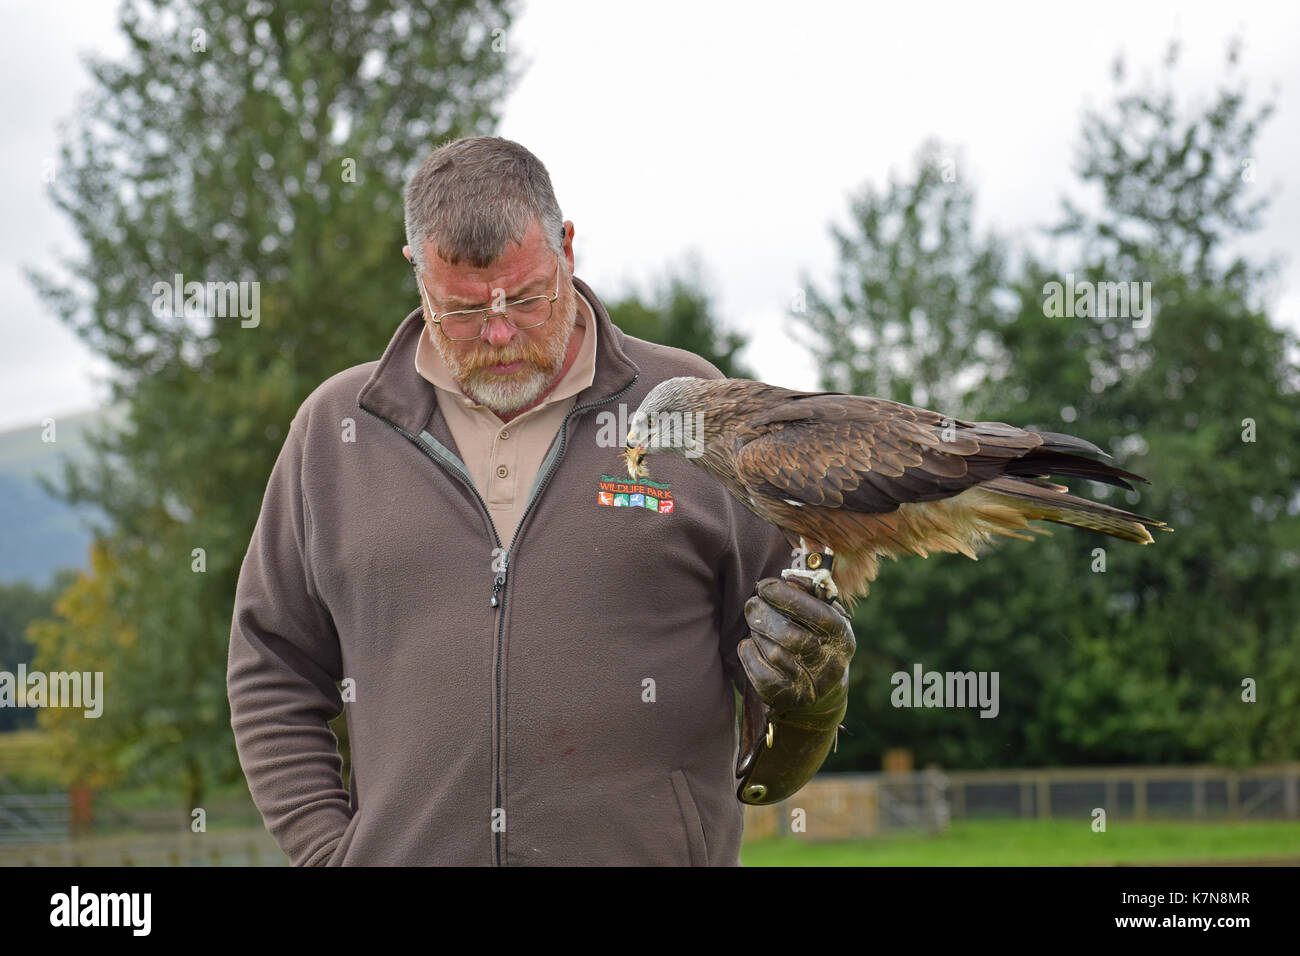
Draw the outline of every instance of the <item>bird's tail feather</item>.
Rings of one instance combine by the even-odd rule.
[[[1005,476],[982,483],[978,488],[1013,500],[1017,508],[1028,520],[1043,520],[1096,531],[1141,544],[1148,544],[1154,541],[1147,527],[1173,531],[1163,522],[1069,494],[1067,488],[1041,479]]]
[[[1108,458],[1113,457],[1094,444],[1078,437],[1061,433],[1032,429],[1025,429],[1040,436],[1044,441],[1041,447],[1045,450],[1077,454],[1082,453]]]
[[[1065,450],[1066,446],[1053,442],[1031,452],[1023,457],[1008,464],[1004,471],[1006,475],[1031,478],[1045,478],[1050,475],[1057,475],[1086,478],[1120,487],[1129,490],[1134,490],[1129,480],[1150,484],[1144,477],[1103,462],[1081,457]],[[1079,441],[1081,446],[1078,450],[1094,449],[1097,453],[1102,453],[1089,443]],[[1052,438],[1064,438],[1069,436],[1058,436],[1048,433]]]

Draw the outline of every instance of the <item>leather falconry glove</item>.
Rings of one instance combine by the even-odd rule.
[[[746,603],[745,614],[751,634],[737,645],[738,657],[749,679],[744,694],[740,755],[736,773],[740,781],[737,794],[741,802],[754,805],[777,803],[795,793],[814,775],[826,758],[847,707],[848,666],[856,647],[850,620],[838,603],[827,603],[810,594],[808,581],[766,578],[756,584],[756,594]]]

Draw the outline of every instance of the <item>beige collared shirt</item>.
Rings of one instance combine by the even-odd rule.
[[[503,547],[509,549],[542,461],[563,421],[576,402],[576,396],[594,381],[596,349],[596,324],[591,306],[580,292],[576,324],[584,336],[574,361],[555,389],[540,404],[505,423],[492,410],[463,394],[428,335],[438,333],[428,327],[420,337],[414,364],[419,374],[437,388],[437,400],[463,461],[490,514]]]

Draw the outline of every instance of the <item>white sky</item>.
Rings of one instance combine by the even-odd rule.
[[[1226,38],[1238,31],[1244,40],[1242,64],[1257,100],[1271,94],[1279,108],[1256,144],[1256,187],[1275,196],[1263,231],[1246,247],[1257,254],[1290,254],[1271,303],[1275,319],[1300,330],[1300,196],[1287,174],[1300,154],[1300,5],[1270,3],[914,4],[662,2],[646,8],[593,2],[541,3],[533,0],[506,36],[508,58],[527,68],[506,105],[499,133],[524,144],[547,164],[565,217],[576,222],[577,273],[609,300],[634,281],[643,285],[693,250],[701,256],[722,319],[752,338],[745,358],[763,379],[798,388],[816,385],[811,359],[783,332],[786,310],[803,273],[825,287],[835,267],[828,224],[845,220],[848,195],[867,181],[883,185],[890,170],[906,172],[922,140],[933,135],[961,151],[958,175],[975,186],[980,226],[1020,236],[1055,219],[1062,194],[1076,188],[1072,169],[1083,108],[1110,102],[1110,61],[1122,49],[1134,75],[1156,71],[1171,37],[1184,44],[1177,79],[1183,94],[1207,99],[1221,78]],[[0,431],[101,404],[108,392],[93,380],[108,370],[36,298],[22,271],[78,246],[68,222],[46,197],[41,161],[56,156],[58,126],[90,83],[77,52],[120,50],[115,4],[102,0],[7,2],[0,48],[0,111],[5,145],[0,155],[0,332]]]

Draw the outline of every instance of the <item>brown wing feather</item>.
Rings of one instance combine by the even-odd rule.
[[[1043,445],[1039,435],[999,423],[973,423],[950,419],[930,411],[880,399],[843,395],[823,394],[793,398],[748,421],[735,459],[736,473],[752,494],[791,499],[812,505],[874,514],[893,511],[902,503],[946,499],[1004,472],[1010,462]],[[944,442],[945,428],[953,440]]]

